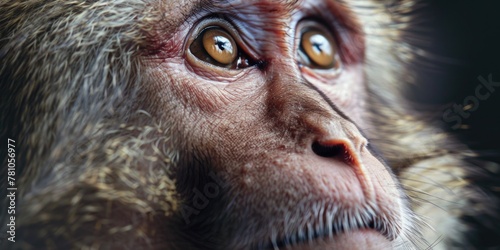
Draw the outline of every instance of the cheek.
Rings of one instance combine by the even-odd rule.
[[[256,69],[241,71],[210,72],[209,70],[202,70],[189,64],[182,58],[172,58],[156,64],[152,67],[146,65],[147,82],[151,83],[145,91],[149,92],[152,95],[159,97],[158,103],[168,105],[175,103],[182,105],[181,110],[183,120],[185,115],[213,115],[237,107],[236,113],[242,107],[234,104],[256,99],[255,98],[256,92],[262,81],[257,73]],[[160,115],[165,112],[160,110]]]
[[[147,97],[146,102],[153,103],[151,110],[146,110],[153,113],[162,120],[181,121],[192,121],[196,113],[190,111],[203,109],[209,111],[213,111],[219,106],[223,105],[223,103],[217,104],[217,98],[210,96],[210,91],[205,91],[204,82],[199,80],[194,81],[190,71],[186,69],[186,66],[182,58],[172,58],[159,63],[154,61],[154,66],[146,65],[147,69],[145,73],[146,77],[145,81],[150,83],[140,90]]]
[[[198,98],[201,94],[201,88],[195,88],[192,84],[188,84],[192,81],[188,71],[187,72],[182,58],[170,58],[161,62],[155,61],[149,61],[144,63],[144,82],[146,82],[140,90],[141,99],[143,104],[139,108],[152,115],[155,121],[164,126],[170,127],[169,130],[173,131],[173,138],[179,137],[182,142],[182,137],[187,136],[185,127],[195,123],[200,117],[198,112],[193,112],[194,104],[210,109],[213,109],[213,103],[206,101],[208,98]]]
[[[149,108],[141,107],[151,114],[159,121],[169,124],[174,132],[173,137],[181,140],[177,146],[198,149],[213,152],[222,156],[215,157],[214,161],[225,160],[231,158],[226,155],[225,151],[232,151],[242,146],[237,144],[247,139],[248,134],[238,132],[250,133],[259,137],[253,136],[253,143],[271,140],[264,129],[265,126],[263,122],[256,121],[255,112],[261,109],[262,97],[259,90],[259,82],[263,82],[252,70],[236,75],[232,82],[197,76],[192,72],[181,58],[174,58],[165,61],[152,67],[148,67],[145,73],[146,77],[145,81],[149,83],[141,90],[147,103],[151,103]]]

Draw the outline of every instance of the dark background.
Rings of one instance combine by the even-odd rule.
[[[463,104],[465,97],[474,96],[476,87],[481,84],[477,77],[481,76],[487,79],[491,73],[494,82],[500,82],[500,0],[483,0],[479,1],[465,0],[423,0],[424,5],[416,14],[417,25],[412,29],[426,38],[421,41],[417,39],[407,39],[421,45],[432,55],[422,59],[419,67],[423,74],[419,74],[417,87],[414,92],[419,103],[436,105],[434,120],[439,121],[441,125],[451,133],[455,134],[471,148],[478,153],[480,157],[468,159],[471,164],[465,179],[477,190],[488,195],[488,199],[471,200],[471,204],[480,204],[491,205],[490,210],[480,215],[462,215],[462,219],[470,226],[468,231],[464,236],[479,249],[500,249],[500,211],[496,211],[500,205],[500,86],[496,88],[489,98],[480,102],[477,110],[470,113],[470,117],[462,121],[464,129],[452,129],[454,123],[444,121],[442,117],[445,111],[454,104]]]
[[[417,24],[413,30],[424,37],[423,41],[415,41],[422,47],[431,53],[432,57],[422,60],[422,73],[418,83],[421,88],[417,91],[419,100],[429,103],[443,105],[436,117],[441,119],[444,127],[453,133],[457,133],[473,148],[478,150],[486,157],[491,156],[500,162],[500,87],[487,99],[480,102],[478,109],[470,113],[470,117],[463,120],[462,124],[468,127],[464,129],[452,129],[453,123],[442,121],[442,113],[454,103],[463,104],[464,98],[471,95],[475,95],[475,88],[481,83],[477,78],[482,75],[486,80],[491,73],[494,82],[500,82],[500,0],[484,0],[480,1],[466,0],[424,0],[420,10],[416,12]]]

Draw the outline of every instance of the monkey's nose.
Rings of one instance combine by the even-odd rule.
[[[367,153],[366,144],[361,143],[357,148],[350,140],[342,139],[330,139],[328,140],[323,140],[315,141],[312,145],[312,150],[316,155],[337,160],[352,168],[362,186],[365,197],[369,200],[373,200],[375,198],[373,185],[367,169],[366,163],[370,163],[375,162],[367,157]]]
[[[354,151],[356,150],[351,146],[349,142],[345,140],[339,140],[333,139],[335,140],[317,141],[312,144],[312,149],[314,153],[322,157],[333,158],[345,163],[346,164],[351,166],[359,164],[359,160],[358,157],[359,153]]]

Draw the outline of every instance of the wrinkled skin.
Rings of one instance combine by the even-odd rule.
[[[230,248],[283,246],[296,240],[303,249],[303,242],[312,241],[310,248],[347,249],[388,248],[406,226],[409,215],[396,181],[386,167],[370,150],[367,140],[355,124],[367,126],[365,100],[366,90],[363,66],[364,47],[361,27],[352,20],[352,11],[341,12],[342,6],[333,2],[299,1],[288,6],[271,1],[251,3],[214,4],[210,9],[187,19],[175,33],[163,34],[160,28],[154,36],[164,37],[169,42],[155,49],[155,53],[141,59],[146,66],[147,85],[144,95],[158,105],[148,112],[165,120],[175,120],[176,140],[184,142],[180,154],[181,163],[176,172],[180,193],[194,200],[185,204],[183,218],[189,222],[186,234],[201,238],[212,238],[214,244]],[[336,12],[345,23],[330,26],[338,36],[342,65],[340,72],[328,72],[334,70],[316,70],[300,64],[297,58],[299,24],[315,15],[327,16]],[[203,61],[191,53],[189,46],[202,28],[209,25],[219,25],[225,29],[237,27],[239,48],[256,61],[255,65],[240,69],[225,69]],[[193,188],[203,190],[209,180],[192,183],[193,172],[206,173],[214,171],[224,182],[222,192],[215,197],[216,205],[208,200],[208,208],[195,215],[191,209],[200,197],[193,194]],[[312,149],[315,142],[326,151],[323,156]],[[223,14],[223,18],[210,18],[210,12]],[[245,20],[252,20],[252,26],[245,26]],[[324,25],[321,18],[316,25]],[[255,235],[251,240],[245,235]]]
[[[17,146],[18,208],[18,248],[103,249],[388,249],[427,248],[441,237],[447,245],[459,229],[458,217],[472,192],[464,192],[463,155],[471,153],[438,128],[423,121],[405,100],[402,92],[413,80],[411,46],[400,40],[414,1],[346,1],[312,0],[286,1],[263,0],[247,1],[51,1],[0,1],[0,20],[6,24],[0,29],[0,56],[3,64],[0,69],[1,93],[0,103],[1,139],[14,138]],[[226,32],[234,41],[238,63],[222,66],[196,45],[208,28]],[[310,63],[311,55],[305,54],[301,39],[310,28],[329,38],[338,64],[322,68]],[[213,44],[214,51],[226,49],[229,43]],[[2,224],[8,217],[2,213]],[[422,223],[422,215],[430,218]],[[411,208],[406,195],[412,198]]]

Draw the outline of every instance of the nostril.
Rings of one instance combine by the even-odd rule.
[[[348,164],[352,164],[354,159],[353,160],[353,156],[344,141],[330,141],[325,143],[315,142],[313,143],[312,148],[313,152],[318,155],[322,157],[333,158],[335,158],[343,162]]]
[[[314,142],[312,146],[312,148],[313,152],[320,156],[325,157],[330,157],[328,158],[335,157],[336,157],[340,155],[344,149],[342,145],[323,145],[318,142]]]
[[[384,167],[367,149],[358,147],[357,151],[353,144],[360,140],[355,138],[351,139],[347,138],[341,138],[339,139],[317,139],[311,146],[313,152],[318,156],[328,158],[329,162],[331,158],[331,166],[336,167],[346,166],[350,167],[358,179],[366,199],[372,201],[375,199],[375,192],[368,169],[368,166],[372,167]],[[367,144],[361,144],[360,146],[364,147]],[[375,227],[378,225],[375,221]],[[371,227],[373,225],[367,225]]]

